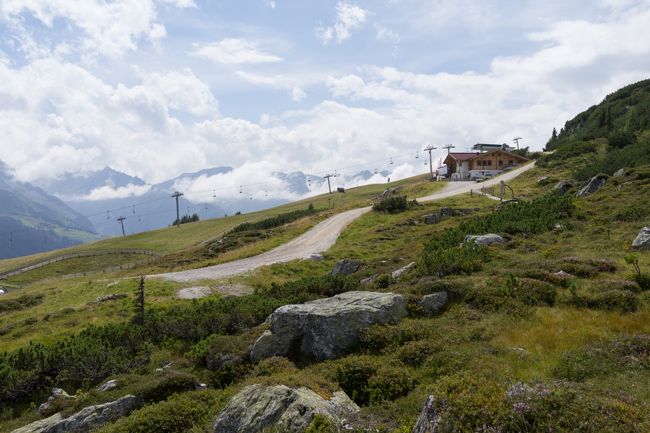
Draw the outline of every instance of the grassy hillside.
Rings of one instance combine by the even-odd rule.
[[[167,255],[163,261],[125,272],[79,278],[61,278],[48,271],[17,286],[0,303],[0,343],[8,352],[0,357],[0,429],[9,430],[40,418],[33,408],[44,400],[51,386],[60,386],[78,397],[58,407],[68,413],[130,393],[144,397],[146,406],[101,429],[102,433],[135,432],[210,432],[215,418],[231,396],[247,384],[258,383],[308,387],[327,397],[341,388],[361,406],[359,417],[349,420],[353,431],[410,432],[428,395],[434,395],[442,432],[587,432],[634,433],[650,431],[650,251],[631,251],[630,244],[642,227],[650,225],[650,163],[642,154],[649,133],[637,130],[632,141],[621,147],[610,144],[610,137],[573,137],[539,160],[538,166],[509,183],[521,201],[503,206],[485,197],[464,195],[437,202],[414,205],[399,213],[369,212],[352,223],[322,260],[297,261],[264,267],[251,274],[220,281],[201,282],[205,287],[244,286],[252,290],[240,297],[215,294],[201,300],[183,301],[174,297],[181,284],[147,280],[144,325],[133,324],[135,280],[117,278],[150,269],[190,267],[253,254],[299,234],[332,211],[320,211],[276,228],[237,231],[243,234],[223,256],[207,259],[200,241],[217,236],[244,221],[299,209],[327,207],[323,197],[232,220],[229,225],[211,221],[189,227],[197,237],[191,242],[178,235],[184,228],[152,233],[138,244],[135,239],[110,240],[141,247],[145,241]],[[265,328],[264,319],[279,306],[326,297],[353,289],[401,293],[408,301],[408,317],[398,324],[369,327],[352,354],[319,363],[295,353],[286,358],[270,358],[254,366],[247,358],[247,349]],[[589,173],[613,173],[611,165],[625,169],[591,196],[575,197]],[[336,210],[362,205],[384,185],[337,195]],[[419,303],[423,295],[446,290],[450,301],[441,313],[427,317]],[[362,261],[361,269],[348,278],[327,275],[337,261],[345,257]],[[462,243],[467,234],[499,233],[506,243],[483,247]],[[423,224],[423,217],[444,207],[455,209],[454,215],[436,224]],[[422,195],[433,186],[422,180],[404,181],[408,195]],[[108,378],[116,378],[121,386],[105,394],[93,388]],[[391,272],[415,261],[416,267],[399,280],[392,279]],[[563,197],[553,188],[559,180],[574,184]],[[113,293],[127,297],[93,304],[96,297]],[[313,425],[311,432],[334,432],[333,428]],[[196,383],[207,383],[210,389],[195,392]],[[163,239],[179,244],[165,247]],[[101,243],[86,248],[104,248]]]

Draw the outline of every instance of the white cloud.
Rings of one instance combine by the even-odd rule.
[[[258,48],[256,43],[242,39],[234,38],[227,38],[220,41],[207,44],[197,45],[191,53],[194,56],[204,58],[216,62],[230,65],[235,64],[246,64],[277,63],[284,60],[280,57],[263,51]]]
[[[306,94],[299,80],[291,77],[281,75],[267,76],[244,71],[237,71],[236,75],[247,82],[257,86],[263,86],[281,90],[286,90],[290,93],[291,97],[294,101],[299,101],[305,98]]]
[[[218,114],[218,104],[208,85],[199,79],[189,70],[186,70],[182,72],[153,73],[143,77],[143,85],[151,89],[157,93],[163,95],[169,108],[186,112],[198,116]]]
[[[277,5],[275,0],[264,0],[264,3],[269,7],[273,9],[275,9]]]
[[[15,29],[23,26],[22,14],[27,13],[51,29],[57,19],[64,19],[76,26],[83,34],[75,44],[88,55],[100,54],[114,58],[128,51],[136,50],[138,41],[143,39],[155,42],[167,36],[165,27],[157,21],[156,4],[153,0],[123,0],[108,2],[97,0],[72,1],[64,0],[3,0],[0,4],[1,15],[13,24]],[[165,2],[178,7],[188,7],[193,5],[193,1],[183,0],[165,0]]]
[[[336,20],[332,26],[320,27],[316,28],[316,35],[323,44],[327,44],[333,40],[340,43],[350,38],[353,31],[358,30],[365,24],[369,12],[360,7],[346,2],[340,1],[336,7]]]
[[[94,189],[84,196],[67,196],[61,198],[71,201],[95,201],[133,197],[138,197],[147,193],[152,188],[148,185],[140,185],[128,184],[128,185],[116,188],[109,186],[105,186]]]

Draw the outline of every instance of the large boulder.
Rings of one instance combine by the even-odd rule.
[[[472,242],[479,245],[486,245],[484,246],[495,244],[501,244],[505,242],[504,238],[496,234],[490,234],[478,235],[467,235],[464,240],[465,243],[470,243]]]
[[[336,263],[330,275],[338,275],[347,276],[352,274],[357,271],[361,267],[361,263],[357,261],[348,259],[344,259],[337,262]]]
[[[428,214],[423,217],[423,219],[424,223],[430,225],[432,224],[436,224],[440,222],[441,218],[440,214],[435,213],[437,214]]]
[[[310,424],[317,413],[326,417],[336,425],[341,426],[344,422],[345,418],[359,411],[359,407],[342,391],[336,392],[330,400],[325,399],[309,389],[304,387],[293,389],[283,385],[267,386],[257,384],[246,387],[232,398],[217,418],[213,428],[214,433],[247,433],[260,432],[273,427],[283,432],[298,433],[304,432]]]
[[[422,298],[421,305],[425,313],[432,316],[439,314],[443,310],[447,303],[449,298],[447,291],[440,291],[427,295]]]
[[[643,227],[639,233],[632,243],[632,248],[640,250],[646,250],[650,249],[650,227]]]
[[[92,431],[105,424],[114,421],[119,418],[128,415],[142,404],[141,399],[131,395],[127,395],[115,401],[87,407],[67,418],[62,418],[61,414],[58,413],[48,418],[40,420],[13,431],[12,433],[79,433]]]
[[[553,190],[557,191],[560,196],[561,194],[561,196],[565,194],[574,186],[572,182],[567,180],[563,180],[556,183],[556,184],[553,188]]]
[[[433,395],[430,395],[427,400],[420,414],[412,431],[412,433],[435,433],[439,431],[439,426],[441,422],[441,416],[435,406],[435,399]]]
[[[576,194],[577,197],[581,197],[593,194],[602,188],[606,184],[608,177],[607,175],[601,175],[597,175],[591,178]]]
[[[397,323],[407,315],[405,298],[398,294],[356,291],[339,294],[330,298],[322,299],[296,305],[285,305],[275,310],[267,320],[271,329],[263,333],[253,345],[250,352],[250,357],[253,363],[272,356],[285,356],[297,348],[304,355],[317,360],[334,359],[349,353],[358,343],[361,331],[374,324]]]

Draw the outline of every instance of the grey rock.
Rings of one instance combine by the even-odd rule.
[[[330,275],[340,275],[347,276],[352,274],[358,270],[361,266],[361,262],[353,260],[348,259],[344,259],[337,262],[336,263]]]
[[[549,183],[550,182],[550,178],[547,176],[542,176],[538,178],[537,183],[540,185],[545,185]]]
[[[433,395],[430,395],[427,400],[420,414],[412,431],[414,433],[434,433],[439,432],[439,426],[440,426],[442,417],[435,407],[435,399]]]
[[[57,413],[45,419],[38,420],[20,428],[14,430],[10,433],[42,433],[47,429],[61,422],[63,418],[60,413]]]
[[[272,427],[284,432],[295,433],[302,433],[307,429],[316,414],[321,414],[340,427],[344,422],[345,418],[359,411],[359,407],[343,392],[336,392],[330,400],[325,399],[307,388],[301,388],[293,389],[283,385],[267,386],[257,384],[245,387],[231,399],[216,419],[213,429],[214,433],[248,433],[259,432]]]
[[[416,262],[412,262],[407,265],[401,268],[394,271],[393,271],[391,275],[393,279],[399,279],[400,277],[408,272],[416,266],[417,264]]]
[[[467,235],[464,240],[465,243],[469,242],[473,242],[479,245],[484,245],[501,244],[505,242],[504,238],[496,234],[490,234],[478,235]]]
[[[375,324],[397,323],[407,315],[405,298],[398,294],[357,291],[338,294],[333,297],[295,305],[285,305],[275,310],[266,321],[270,324],[270,330],[264,332],[253,345],[250,352],[250,359],[254,362],[273,356],[287,356],[292,349],[299,349],[302,354],[320,360],[337,358],[350,352],[359,342],[361,330]]]
[[[623,177],[625,175],[626,169],[624,168],[622,168],[618,170],[613,174],[613,177]]]
[[[141,400],[133,395],[127,395],[115,401],[87,407],[69,417],[64,419],[57,423],[52,425],[43,431],[43,433],[86,432],[90,431],[110,422],[127,415],[137,408],[141,405]]]
[[[436,224],[440,222],[441,218],[439,214],[428,214],[423,217],[423,220],[426,225],[427,224],[431,225],[432,224]]]
[[[596,175],[589,180],[576,194],[577,197],[582,197],[593,194],[602,188],[606,184],[608,177],[605,175]]]
[[[431,315],[435,315],[440,313],[446,305],[448,301],[448,295],[446,291],[442,291],[427,295],[422,298],[421,304],[426,314]]]
[[[454,216],[456,215],[456,211],[452,208],[448,207],[444,207],[439,210],[439,215],[442,217],[449,217]]]
[[[360,283],[364,285],[368,285],[372,283],[377,276],[377,274],[370,276],[361,280],[360,279]]]
[[[127,395],[115,401],[87,407],[67,418],[62,418],[61,414],[56,414],[46,419],[35,422],[14,431],[11,433],[79,433],[91,431],[109,422],[111,422],[130,413],[141,405],[141,400],[133,395]]]
[[[639,250],[646,250],[650,249],[650,227],[643,227],[640,231],[636,238],[632,241],[632,248]]]
[[[208,389],[208,388],[207,384],[203,383],[199,383],[196,388],[198,390],[204,390]]]
[[[552,188],[557,191],[559,192],[557,193],[561,196],[565,194],[574,186],[572,182],[566,180],[560,181]]]
[[[316,260],[321,261],[319,260],[324,260],[324,258],[323,254],[319,253],[313,253],[309,255],[309,260]]]
[[[4,289],[0,289],[0,295],[5,295],[6,293]]]
[[[106,392],[116,388],[119,386],[119,382],[117,380],[113,379],[108,381],[101,385],[97,387],[97,391],[102,392]]]

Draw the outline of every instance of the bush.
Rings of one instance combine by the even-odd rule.
[[[584,296],[582,301],[586,307],[595,309],[606,310],[613,310],[623,312],[635,312],[638,308],[639,300],[637,295],[631,292],[624,290],[610,290],[605,292]]]
[[[515,298],[515,294],[512,289],[504,288],[497,288],[488,287],[484,288],[474,288],[468,292],[465,298],[465,302],[471,306],[481,311],[490,312],[501,312],[516,317],[528,317],[531,313],[530,308],[526,306],[523,302]]]
[[[436,276],[440,278],[444,276],[462,274],[468,275],[481,269],[484,263],[489,260],[490,256],[487,247],[470,243],[459,246],[452,247],[431,251],[422,255],[418,264],[421,271],[427,274]]]
[[[639,273],[634,276],[634,279],[639,286],[641,290],[646,291],[646,290],[650,290],[650,274],[644,273]]]
[[[18,311],[41,304],[43,300],[44,296],[43,294],[25,294],[27,295],[22,295],[14,299],[4,299],[0,300],[0,313],[12,311]]]
[[[280,214],[276,216],[264,219],[259,221],[242,223],[231,230],[228,234],[237,233],[252,230],[265,230],[282,226],[288,224],[304,217],[318,213],[320,211],[313,208],[315,207],[311,204],[306,208],[308,209],[297,210]]]
[[[369,327],[362,331],[361,336],[361,346],[372,351],[378,351],[388,347],[401,346],[407,342],[422,339],[427,336],[427,330],[421,326],[420,321],[409,320],[405,320],[396,325],[374,325]]]
[[[633,133],[625,131],[616,131],[609,134],[608,139],[608,144],[609,148],[617,148],[619,149],[636,143],[636,135]]]
[[[393,400],[406,394],[415,387],[416,383],[412,376],[403,368],[395,366],[380,366],[377,360],[356,356],[352,356],[338,362],[334,375],[334,379],[343,390],[359,405],[365,405],[373,403],[378,403],[385,400]]]
[[[650,336],[644,334],[630,337],[626,337],[604,342],[595,343],[576,350],[564,353],[553,370],[553,374],[559,378],[575,381],[582,381],[591,377],[609,375],[618,373],[622,370],[639,369],[650,370]]]
[[[549,306],[554,306],[557,293],[557,289],[549,283],[532,279],[525,278],[517,280],[517,285],[515,293],[515,297],[524,303],[531,306],[538,306],[542,305]]]
[[[197,391],[173,396],[167,400],[159,403],[147,406],[133,412],[128,416],[120,419],[112,425],[107,426],[100,430],[100,433],[172,433],[190,431],[192,427],[210,422],[215,410],[225,404],[227,395],[221,392],[209,390],[211,391]]]
[[[397,196],[391,196],[377,201],[373,203],[372,209],[378,212],[397,213],[402,212],[408,210],[409,204],[405,195],[400,196],[396,195]]]
[[[134,391],[137,395],[142,398],[144,402],[156,402],[161,401],[174,394],[194,390],[198,384],[197,378],[191,374],[181,371],[166,370],[155,375],[140,387]]]
[[[360,284],[356,278],[339,275],[325,275],[319,276],[307,277],[281,284],[272,283],[270,288],[260,290],[259,293],[269,297],[284,299],[292,299],[292,303],[300,303],[320,297],[330,297],[342,293],[357,290]]]
[[[404,344],[399,350],[397,354],[398,358],[406,365],[415,367],[421,365],[428,357],[439,349],[433,345],[430,341],[411,341]]]

